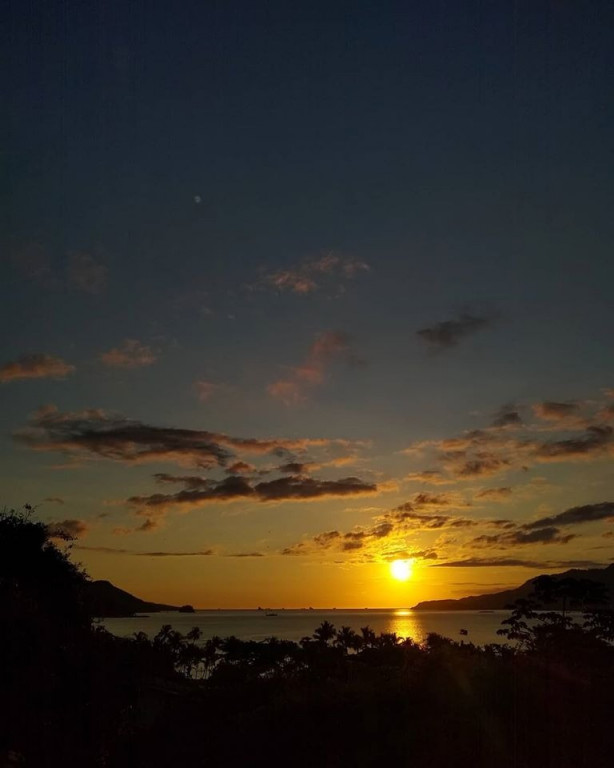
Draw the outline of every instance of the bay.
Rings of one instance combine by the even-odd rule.
[[[503,619],[509,616],[509,611],[480,612],[476,611],[413,611],[409,609],[317,610],[302,610],[280,609],[271,614],[264,611],[252,610],[201,610],[188,614],[174,612],[162,612],[149,615],[139,615],[129,618],[110,618],[102,620],[101,624],[113,634],[127,638],[138,632],[145,632],[151,639],[166,623],[184,634],[194,627],[201,629],[203,640],[215,636],[225,637],[234,636],[240,639],[261,641],[271,637],[296,641],[313,634],[314,630],[324,621],[330,622],[338,629],[345,625],[356,631],[367,625],[378,634],[395,632],[399,637],[410,638],[420,644],[432,632],[457,641],[461,640],[479,645],[504,641],[497,633]],[[466,630],[467,634],[461,634],[461,630]]]

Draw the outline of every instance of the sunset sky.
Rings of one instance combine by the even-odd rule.
[[[614,98],[614,4],[604,1],[267,2],[188,0],[76,2],[9,0],[2,189],[0,432],[2,505],[35,505],[37,517],[74,533],[73,556],[91,573],[147,599],[206,607],[408,606],[425,599],[456,597],[519,584],[538,573],[609,564],[614,560]],[[412,579],[394,582],[388,566],[397,559],[413,559]]]

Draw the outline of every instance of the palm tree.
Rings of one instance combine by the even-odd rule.
[[[334,644],[343,649],[344,653],[346,653],[350,650],[358,651],[362,644],[362,638],[353,630],[347,626],[342,626],[337,632]]]
[[[317,627],[313,634],[314,639],[319,643],[327,645],[335,637],[336,633],[334,625],[328,621],[324,621],[319,627]]]
[[[362,642],[363,647],[374,647],[376,640],[376,635],[374,631],[368,625],[361,628]]]

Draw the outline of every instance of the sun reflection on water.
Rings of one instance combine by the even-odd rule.
[[[420,615],[408,609],[397,609],[391,621],[390,631],[396,633],[398,637],[405,639],[408,638],[419,644],[426,639],[427,631]]]

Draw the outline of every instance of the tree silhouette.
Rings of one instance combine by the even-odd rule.
[[[318,642],[322,644],[327,645],[335,638],[336,632],[335,628],[333,624],[325,620],[322,624],[317,627],[313,634],[313,638]]]
[[[334,644],[342,649],[346,653],[351,650],[355,651],[359,650],[362,645],[362,638],[353,630],[347,626],[343,626],[337,631]]]

